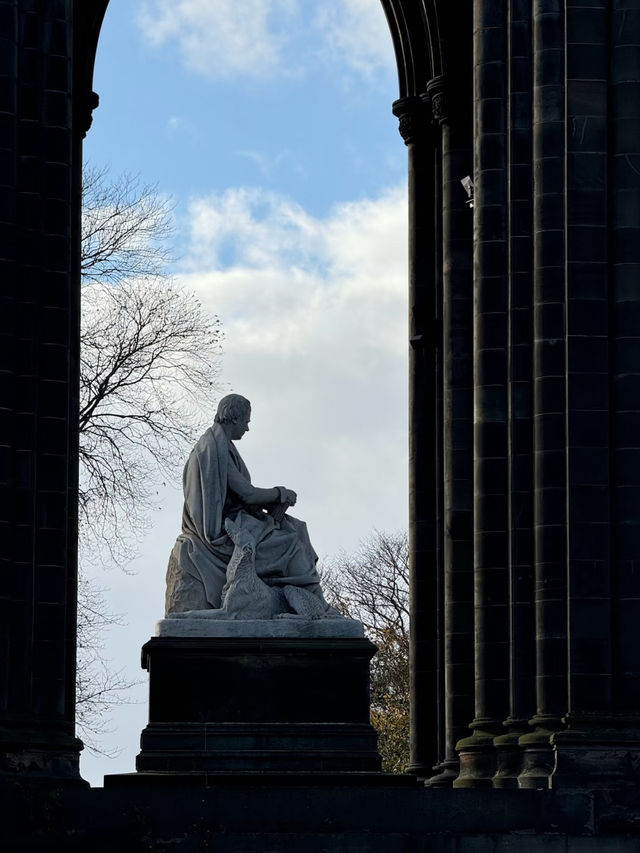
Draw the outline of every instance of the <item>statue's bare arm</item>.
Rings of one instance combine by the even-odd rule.
[[[261,506],[268,506],[285,502],[295,506],[297,496],[295,492],[284,487],[262,488],[253,486],[247,478],[231,464],[228,471],[228,486],[246,505]]]

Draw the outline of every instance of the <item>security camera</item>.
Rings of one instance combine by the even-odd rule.
[[[460,181],[467,194],[468,198],[467,204],[473,209],[474,203],[473,201],[474,197],[474,183],[471,176],[467,175]]]

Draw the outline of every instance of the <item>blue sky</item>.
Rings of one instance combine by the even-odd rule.
[[[290,195],[314,215],[326,214],[335,202],[373,196],[404,178],[405,156],[390,109],[396,95],[396,79],[390,39],[379,0],[352,2],[236,2],[111,0],[100,40],[94,82],[101,99],[85,149],[89,158],[112,164],[114,171],[131,170],[160,181],[163,189],[181,200],[190,194],[217,193],[232,185],[259,185]],[[232,10],[230,23],[240,28],[255,8],[274,8],[274,12],[253,35],[274,44],[266,58],[240,41],[240,48],[250,52],[235,68],[229,57],[235,45],[232,32],[223,37],[217,31],[226,11]],[[338,47],[332,38],[333,15],[323,22],[317,20],[319,5],[340,15],[352,10],[344,25],[371,31],[369,52],[350,56],[348,52],[358,41],[355,31],[345,46]],[[358,21],[357,11],[363,12],[368,25]],[[174,24],[162,26],[164,13]]]
[[[231,390],[247,395],[253,403],[252,429],[240,447],[256,484],[283,484],[298,491],[298,515],[307,522],[314,547],[323,556],[354,550],[373,529],[394,530],[407,526],[406,153],[390,109],[398,91],[391,41],[378,0],[111,0],[100,40],[93,85],[101,100],[85,145],[85,157],[94,165],[137,174],[175,203],[175,278],[220,317],[225,335],[222,369],[223,394]],[[114,667],[138,678],[139,646],[153,634],[154,622],[162,616],[166,562],[180,525],[181,499],[178,483],[159,490],[160,511],[152,518],[131,575],[114,568],[99,580],[111,588],[109,607],[123,615],[126,626],[111,628],[105,647]],[[104,747],[123,749],[118,759],[83,758],[82,773],[93,784],[101,784],[103,774],[133,771],[139,733],[146,721],[145,685],[132,693],[138,703],[117,708]],[[213,413],[218,399],[202,402]]]

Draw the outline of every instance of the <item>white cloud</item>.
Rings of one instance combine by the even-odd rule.
[[[283,46],[286,40],[286,29],[277,30],[273,23],[273,18],[281,14],[287,18],[296,14],[297,0],[224,0],[144,0],[137,20],[143,34],[155,47],[176,41],[186,66],[191,70],[211,78],[222,78],[234,75],[269,75],[279,66]]]
[[[155,47],[176,43],[186,68],[212,79],[246,76],[261,80],[277,74],[292,74],[308,69],[321,58],[322,62],[349,68],[360,76],[370,78],[380,71],[394,68],[393,48],[380,0],[323,0],[318,5],[303,3],[298,0],[150,0],[143,0],[137,21],[143,36]]]
[[[235,188],[220,195],[192,200],[189,217],[191,244],[181,283],[195,290],[206,306],[222,318],[225,335],[223,375],[232,390],[246,394],[253,402],[251,431],[238,445],[257,485],[288,485],[300,494],[295,513],[307,522],[312,542],[321,556],[355,548],[373,529],[394,530],[407,525],[407,341],[406,200],[404,190],[394,188],[379,198],[342,204],[325,218],[316,218],[289,199],[261,191]],[[164,507],[155,519],[132,578],[114,571],[107,582],[113,587],[110,603],[115,612],[129,613],[128,626],[111,630],[107,647],[116,667],[127,665],[126,677],[137,678],[137,649],[147,640],[163,609],[164,578],[169,552],[180,529],[182,497],[179,483],[159,491],[158,502]],[[105,759],[85,753],[82,764],[84,777],[99,785],[103,774],[132,771],[140,731],[146,723],[145,684],[135,694],[141,704],[119,707],[113,717],[118,731],[103,742],[106,748],[123,747],[122,753],[105,767]],[[202,402],[213,413],[217,399]]]
[[[393,45],[380,0],[324,0],[318,7],[314,22],[322,37],[321,51],[327,58],[344,63],[360,75],[369,78],[382,71],[395,68]]]
[[[281,271],[288,267],[313,265],[324,258],[322,246],[324,235],[320,222],[307,214],[299,204],[278,194],[252,188],[232,188],[220,196],[196,199],[190,205],[191,227],[191,244],[188,262],[191,267],[222,269],[231,265],[259,268],[264,272],[277,268]]]
[[[407,349],[406,201],[403,189],[393,189],[378,199],[341,204],[325,219],[315,218],[291,200],[259,190],[231,189],[221,195],[193,200],[190,211],[192,243],[184,281],[222,321],[225,333],[223,376],[235,391],[246,394],[253,401],[252,431],[241,446],[255,481],[262,485],[283,484],[300,491],[300,515],[307,520],[317,549],[324,553],[352,547],[373,528],[395,528],[406,524],[407,421],[406,417]]]

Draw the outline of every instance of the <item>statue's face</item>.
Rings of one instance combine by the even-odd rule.
[[[235,420],[232,425],[232,433],[231,438],[234,440],[240,440],[247,431],[249,431],[249,424],[251,415],[251,411],[249,410],[246,415],[240,417]]]

